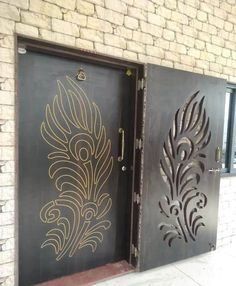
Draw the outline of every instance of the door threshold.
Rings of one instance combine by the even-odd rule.
[[[94,283],[102,282],[102,281],[126,274],[135,271],[134,267],[127,262],[126,260],[124,260],[114,263],[110,263],[103,266],[97,267],[93,269],[74,274],[45,282],[36,285],[39,286],[87,286],[94,285]]]

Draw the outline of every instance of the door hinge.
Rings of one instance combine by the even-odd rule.
[[[136,137],[136,149],[140,150],[143,149],[144,145],[143,147],[144,143],[143,145],[143,140],[141,139],[137,139]]]
[[[131,248],[132,256],[133,254],[135,258],[139,256],[139,252],[137,248],[137,247],[134,246],[134,244],[132,244],[132,250]]]
[[[138,79],[138,91],[141,90],[143,90],[146,86],[146,79],[144,78],[140,78],[142,79]]]
[[[138,204],[138,206],[141,202],[141,199],[139,194],[135,192],[134,191],[133,202]]]

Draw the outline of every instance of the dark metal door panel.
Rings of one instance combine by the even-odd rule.
[[[129,243],[129,204],[128,183],[129,172],[120,172],[122,165],[129,165],[129,155],[132,144],[129,144],[130,113],[127,109],[131,106],[131,82],[124,70],[28,51],[26,55],[19,55],[19,241],[19,277],[20,285],[30,285],[91,268],[111,262],[127,259]],[[119,163],[117,159],[120,154],[120,147],[121,139],[118,131],[121,126],[125,132],[125,149],[124,160]],[[77,81],[75,77],[79,68],[83,69],[86,74],[86,81]]]
[[[151,65],[147,66],[147,96],[144,147],[144,172],[142,202],[141,236],[140,255],[140,269],[144,270],[209,251],[214,248],[216,243],[218,199],[219,195],[220,164],[216,159],[216,148],[221,145],[223,129],[223,117],[224,97],[226,82],[223,80],[182,71]]]

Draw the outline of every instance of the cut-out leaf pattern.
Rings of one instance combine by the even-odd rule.
[[[160,213],[165,217],[165,221],[159,224],[159,228],[163,233],[163,240],[167,242],[170,248],[175,239],[181,239],[187,243],[191,240],[195,242],[200,227],[205,227],[204,219],[200,212],[207,204],[207,197],[203,192],[199,191],[199,185],[203,174],[205,170],[205,161],[207,156],[204,150],[209,143],[211,138],[211,133],[209,129],[210,120],[206,113],[204,106],[204,97],[198,100],[199,94],[199,90],[187,100],[182,108],[178,109],[167,137],[163,145],[160,162],[160,172],[166,187],[163,197],[158,203]]]

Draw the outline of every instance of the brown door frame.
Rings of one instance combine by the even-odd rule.
[[[133,149],[133,155],[132,164],[133,174],[131,180],[130,191],[132,195],[130,206],[131,207],[129,224],[130,230],[130,236],[129,263],[137,269],[139,268],[139,254],[140,216],[141,208],[139,196],[140,195],[142,176],[142,171],[143,151],[138,142],[142,142],[143,138],[143,116],[145,88],[140,88],[140,83],[145,75],[145,65],[134,61],[128,61],[121,58],[112,57],[102,54],[63,45],[44,40],[34,38],[15,33],[15,118],[15,160],[16,164],[15,179],[15,209],[16,213],[15,218],[15,247],[16,251],[15,260],[16,285],[18,285],[19,263],[19,257],[18,253],[19,247],[18,230],[19,226],[18,215],[18,196],[19,186],[18,182],[19,170],[18,164],[19,160],[18,148],[19,144],[18,139],[19,135],[18,130],[19,103],[18,98],[18,48],[21,47],[32,51],[74,59],[81,59],[88,62],[92,62],[96,64],[102,64],[111,67],[124,69],[131,68],[134,75],[132,98],[132,119],[133,135],[131,133]]]

